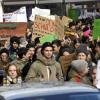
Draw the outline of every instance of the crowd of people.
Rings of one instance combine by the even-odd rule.
[[[0,47],[0,85],[7,85],[20,83],[25,82],[47,82],[52,81],[56,82],[61,81],[61,82],[68,81],[87,84],[89,85],[96,86],[97,81],[96,79],[97,63],[99,59],[100,61],[100,42],[99,38],[95,40],[93,39],[92,26],[92,20],[90,19],[85,19],[83,20],[79,20],[75,22],[70,22],[68,27],[66,28],[65,26],[65,35],[63,39],[62,40],[58,39],[54,40],[51,42],[46,42],[43,44],[40,43],[40,37],[36,37],[33,42],[32,38],[32,34],[29,29],[27,30],[26,37],[24,38],[20,38],[16,36],[12,36],[9,41],[9,45]],[[72,35],[70,34],[66,34],[66,32],[73,32],[76,34]]]

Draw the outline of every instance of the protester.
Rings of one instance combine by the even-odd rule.
[[[96,66],[91,69],[91,74],[92,80],[91,78],[92,84],[95,88],[97,83],[96,76],[97,70]]]
[[[71,54],[74,53],[74,48],[70,47],[62,47],[60,50],[60,54],[59,52],[60,56],[66,56]]]
[[[73,60],[71,63],[71,68],[68,74],[69,78],[69,80],[75,82],[79,83],[83,83],[91,85],[91,83],[89,79],[88,79],[86,75],[88,74],[88,63],[86,61],[82,60]]]
[[[27,64],[29,60],[31,55],[30,51],[28,51],[28,49],[24,47],[21,48],[20,47],[17,53],[18,58],[17,59],[12,61],[12,63],[13,63],[19,67],[21,71],[23,69],[26,64]]]
[[[19,47],[26,47],[26,46],[28,43],[25,38],[26,37],[20,37],[19,40],[20,42]]]
[[[3,85],[6,86],[4,85],[17,84],[21,84],[22,82],[21,77],[21,73],[19,67],[12,63],[8,65],[6,69],[6,75],[3,80]]]
[[[47,42],[43,44],[41,51],[37,57],[37,59],[32,65],[30,68],[30,69],[26,77],[26,82],[39,82],[43,81],[41,82],[50,81],[63,81],[63,76],[61,67],[59,63],[55,61],[54,57],[53,56],[53,47],[51,43]]]
[[[88,53],[87,49],[81,48],[83,49],[78,49],[77,52],[77,59],[82,60],[87,60]]]
[[[57,62],[59,60],[59,56],[61,55],[59,55],[61,47],[61,41],[57,39],[53,41],[52,40],[52,45],[54,49],[54,56]]]
[[[0,66],[1,72],[5,70],[9,64],[9,63],[13,65],[10,66],[17,66],[13,68],[17,68],[20,70],[20,77],[22,78],[21,81],[28,82],[44,82],[57,81],[55,82],[62,81],[72,81],[80,83],[91,84],[89,85],[95,86],[96,84],[96,80],[95,82],[96,73],[95,75],[92,73],[96,72],[96,68],[95,67],[97,63],[100,58],[100,40],[98,36],[98,39],[94,40],[93,29],[92,25],[93,21],[91,18],[85,18],[87,19],[82,19],[74,21],[68,23],[68,26],[65,27],[64,37],[61,39],[58,38],[54,40],[50,43],[51,42],[46,42],[42,45],[40,40],[41,36],[42,35],[38,35],[35,39],[34,34],[34,30],[31,28],[33,27],[27,28],[25,36],[19,37],[15,36],[11,36],[10,41],[6,41],[11,44],[9,46],[7,43],[7,49],[4,48],[4,43],[3,45],[0,49]],[[11,74],[8,75],[8,73],[6,70],[7,77],[10,76]],[[11,81],[11,84],[16,83],[16,82]],[[35,35],[37,35],[36,32]]]
[[[0,51],[0,70],[5,70],[5,69],[7,66],[11,61],[11,60],[9,56],[9,52],[6,48],[2,48]]]
[[[13,60],[17,58],[17,50],[18,52],[20,41],[19,43],[19,38],[20,37],[14,36],[10,38],[10,49],[9,47],[10,58],[13,59]]]
[[[28,44],[26,47],[28,50],[28,51],[30,54],[28,61],[28,63],[26,60],[27,64],[26,63],[22,70],[22,75],[21,73],[22,77],[23,82],[24,81],[29,70],[31,65],[36,59],[35,47],[33,43]]]
[[[34,40],[34,42],[35,48],[36,48],[41,45],[40,42],[40,37],[36,37]]]
[[[33,42],[32,41],[32,29],[28,28],[26,30],[26,41],[29,43]]]

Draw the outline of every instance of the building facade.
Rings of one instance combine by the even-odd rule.
[[[95,16],[96,14],[96,13],[100,12],[100,0],[2,0],[3,8],[5,13],[8,12],[12,12],[18,9],[22,6],[26,6],[27,10],[27,14],[29,18],[30,15],[33,7],[34,8],[36,6],[41,8],[50,9],[51,9],[51,14],[55,15],[56,14],[60,16],[66,15],[68,16],[71,11],[69,9],[73,10],[72,12],[77,13],[77,16],[83,17],[87,17],[89,15]]]

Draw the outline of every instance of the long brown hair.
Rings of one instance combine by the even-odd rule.
[[[16,67],[17,77],[21,76],[21,71],[19,67],[15,64],[14,63],[10,63],[6,68],[5,71],[7,75],[9,75],[8,72],[8,71],[10,67],[10,66],[14,65]]]

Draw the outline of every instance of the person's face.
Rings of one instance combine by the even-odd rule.
[[[65,40],[65,45],[70,45],[72,41],[71,40],[70,38],[69,38]]]
[[[74,29],[76,28],[74,24],[71,28],[72,30],[76,30]]]
[[[76,43],[75,46],[75,48],[79,48],[80,47],[80,43]]]
[[[31,59],[31,52],[28,50],[26,54],[25,56],[24,54],[24,58],[27,60]]]
[[[86,54],[81,52],[82,53],[78,53],[77,59],[80,60],[86,60],[87,58]]]
[[[35,48],[32,47],[30,48],[29,49],[31,56],[33,56],[35,52]]]
[[[95,80],[96,78],[96,71],[97,73],[96,67],[94,70],[93,68],[92,75],[92,79]]]
[[[54,49],[54,53],[59,53],[60,47],[59,45],[59,47],[55,44],[53,44]]]
[[[15,65],[11,65],[8,70],[8,75],[13,79],[17,77],[18,76],[16,66]]]
[[[46,47],[43,52],[43,55],[48,59],[50,59],[52,57],[53,53],[53,48],[51,47]]]
[[[67,56],[71,54],[70,53],[66,51],[63,53],[63,56]]]
[[[96,52],[100,53],[100,47],[98,46],[97,45],[95,49],[96,51]]]
[[[7,62],[8,60],[8,55],[6,53],[2,53],[1,55],[1,59],[3,62]]]
[[[78,24],[78,26],[81,26],[82,25],[82,21],[81,20]]]
[[[12,45],[14,46],[12,47],[16,49],[18,47],[18,43],[14,42],[13,43]]]

